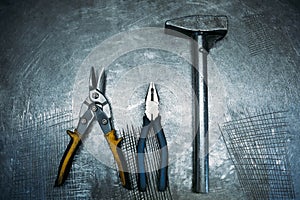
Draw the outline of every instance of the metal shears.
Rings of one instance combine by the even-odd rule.
[[[159,97],[156,89],[154,83],[151,82],[146,96],[145,101],[146,106],[145,113],[143,117],[143,125],[137,147],[137,157],[138,179],[138,187],[139,191],[145,191],[147,186],[147,180],[145,166],[145,155],[146,139],[149,132],[152,127],[153,129],[159,144],[160,150],[160,166],[158,172],[159,173],[158,178],[157,186],[159,191],[163,191],[167,188],[168,180],[168,151],[167,142],[161,124],[161,117],[159,114]]]
[[[103,70],[97,78],[97,76],[93,67],[92,66],[91,70],[89,82],[89,95],[82,105],[80,113],[84,113],[80,116],[77,128],[73,131],[68,130],[67,133],[71,138],[71,140],[68,145],[61,160],[56,181],[55,182],[55,186],[61,186],[66,179],[69,173],[72,163],[75,154],[79,146],[87,133],[90,126],[95,119],[99,124],[111,150],[118,167],[119,173],[120,178],[122,186],[128,189],[132,189],[131,188],[127,166],[125,158],[120,148],[120,144],[123,138],[117,138],[116,133],[113,126],[112,118],[111,107],[107,99],[104,94],[105,92],[105,71]]]

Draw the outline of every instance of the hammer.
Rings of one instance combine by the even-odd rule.
[[[227,23],[228,21],[226,16],[196,15],[188,16],[172,19],[165,22],[165,28],[177,31],[186,35],[196,42],[192,42],[192,62],[193,66],[192,73],[192,84],[194,92],[193,105],[193,134],[194,138],[193,151],[193,191],[199,193],[208,193],[209,189],[209,155],[208,124],[208,98],[207,75],[207,56],[209,51],[217,41],[223,39],[227,32]],[[201,56],[199,60],[199,50]]]

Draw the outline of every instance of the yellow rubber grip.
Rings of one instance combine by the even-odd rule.
[[[115,130],[113,130],[106,134],[105,133],[105,137],[108,142],[108,143],[113,154],[114,158],[117,163],[119,170],[120,177],[122,185],[125,187],[126,187],[126,179],[124,171],[127,170],[126,162],[122,153],[123,152],[118,151],[118,146],[122,140],[124,138],[121,138],[117,139],[115,134]]]
[[[75,128],[74,132],[67,130],[67,134],[71,137],[71,141],[69,143],[61,160],[58,172],[57,178],[55,182],[55,186],[61,186],[64,182],[70,170],[74,155],[75,155],[76,151],[81,143],[81,137],[77,130]]]

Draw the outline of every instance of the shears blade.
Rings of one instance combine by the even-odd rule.
[[[104,95],[105,93],[106,74],[104,68],[103,68],[98,77],[95,71],[94,67],[92,67],[90,73],[89,86],[89,90],[97,90]]]

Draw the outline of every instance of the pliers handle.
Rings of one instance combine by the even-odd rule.
[[[138,177],[138,187],[139,191],[145,191],[147,186],[147,180],[145,166],[145,155],[146,139],[148,134],[150,130],[152,127],[154,131],[159,144],[160,152],[160,167],[158,171],[159,175],[157,184],[158,188],[159,191],[163,191],[166,189],[168,181],[168,153],[167,142],[161,124],[161,117],[162,116],[158,115],[155,120],[151,121],[145,115],[143,118],[143,125],[137,147],[137,151],[138,155],[137,155]]]

